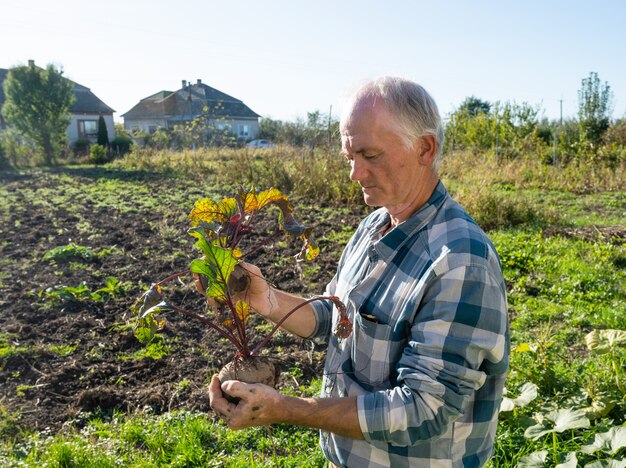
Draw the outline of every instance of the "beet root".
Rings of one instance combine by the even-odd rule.
[[[275,367],[270,360],[264,357],[260,357],[256,356],[251,358],[237,358],[224,366],[220,371],[218,375],[220,382],[224,382],[228,380],[236,380],[247,383],[259,383],[274,387],[276,383],[276,371]],[[234,398],[229,395],[225,394],[225,398],[234,403],[238,402],[239,398]]]

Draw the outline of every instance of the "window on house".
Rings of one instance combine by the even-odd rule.
[[[78,123],[79,136],[84,138],[97,137],[97,133],[98,121],[96,120],[79,120]]]
[[[148,131],[150,134],[154,134],[157,130],[157,126],[155,125],[151,125],[148,127]]]
[[[242,137],[246,137],[249,136],[249,125],[245,124],[242,124],[238,125],[238,136]]]

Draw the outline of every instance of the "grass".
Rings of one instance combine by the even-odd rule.
[[[133,467],[183,466],[188,467],[236,467],[245,466],[256,467],[273,466],[296,467],[324,467],[324,460],[317,446],[317,431],[307,430],[294,431],[288,426],[279,426],[247,429],[239,432],[232,432],[221,422],[215,421],[205,414],[184,412],[173,412],[158,416],[148,414],[127,416],[116,413],[109,421],[97,417],[91,418],[81,430],[76,429],[54,436],[43,433],[24,437],[19,443],[3,444],[0,450],[0,464],[11,467],[17,459],[21,466],[32,467],[49,466],[112,467],[124,466]]]
[[[621,241],[600,236],[555,235],[565,228],[597,229],[623,226],[626,215],[626,170],[582,165],[557,168],[529,160],[500,161],[457,153],[444,162],[442,177],[450,191],[488,231],[501,256],[509,292],[512,343],[511,368],[506,388],[513,396],[529,382],[537,386],[537,397],[526,405],[501,414],[491,467],[527,466],[524,457],[545,455],[546,461],[534,466],[553,466],[567,454],[575,452],[579,465],[626,456],[626,448],[585,454],[581,449],[598,435],[626,422],[626,394],[616,381],[615,368],[626,369],[626,346],[617,343],[611,353],[599,354],[586,347],[585,337],[591,330],[626,329],[626,245]],[[158,220],[183,220],[196,198],[216,195],[231,188],[217,182],[254,184],[260,188],[273,185],[299,199],[298,205],[332,202],[334,209],[349,215],[360,196],[355,186],[347,181],[346,170],[337,154],[278,148],[259,155],[254,152],[210,149],[177,153],[140,151],[105,167],[72,167],[47,172],[46,176],[64,181],[65,196],[35,185],[18,192],[0,184],[0,221],[12,210],[20,210],[20,199],[32,200],[53,211],[59,209],[75,210],[80,223],[79,205],[97,210],[105,207],[150,214],[154,236],[166,241],[177,235]],[[0,405],[0,465],[13,466],[324,466],[325,462],[317,445],[317,431],[281,426],[232,432],[208,415],[184,412],[163,414],[117,414],[109,419],[86,415],[59,434],[29,433],[19,427],[19,415],[7,413]],[[533,439],[525,435],[528,428],[555,409],[599,408],[603,403],[609,411],[591,420],[588,427],[569,429]],[[328,256],[337,253],[357,227],[347,222],[319,240]],[[168,344],[158,341],[138,354],[123,356],[119,359],[161,358],[171,352]],[[289,391],[310,396],[318,393],[320,381],[300,382],[300,369],[294,365],[289,374],[300,386]],[[0,334],[0,364],[16,353],[26,352],[6,334]],[[316,273],[310,264],[301,271],[306,278]],[[58,346],[56,353],[72,353],[71,346]],[[103,351],[96,347],[88,352],[96,358]],[[144,180],[160,180],[158,185],[140,183]],[[110,294],[115,294],[117,284],[109,283]],[[66,196],[77,202],[68,207]],[[73,250],[71,261],[81,254]],[[146,241],[146,252],[154,248]],[[80,228],[89,232],[89,224]]]

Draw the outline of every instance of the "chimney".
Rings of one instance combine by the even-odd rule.
[[[183,79],[182,82],[182,86],[183,90],[185,87],[186,89],[187,81]]]
[[[197,79],[197,85],[201,85],[202,83],[201,79]]]
[[[28,62],[28,66],[30,67],[34,67],[35,65],[35,61],[31,59],[29,59]]]

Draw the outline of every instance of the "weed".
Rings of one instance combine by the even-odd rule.
[[[32,347],[28,346],[24,346],[20,345],[15,334],[4,333],[0,333],[0,369],[8,358],[21,354],[28,354],[32,352]]]
[[[61,357],[66,357],[71,355],[75,352],[77,348],[77,344],[58,344],[56,345],[50,345],[46,348],[52,352],[56,354]]]
[[[43,256],[43,261],[60,262],[64,262],[82,260],[89,262],[94,260],[97,256],[95,252],[85,247],[77,245],[74,243],[70,243],[70,244],[59,246],[47,251]]]
[[[26,391],[32,387],[31,385],[21,384],[16,387],[16,395],[19,397],[23,397],[26,395]]]
[[[75,287],[63,286],[50,287],[39,292],[38,296],[49,302],[51,306],[64,303],[74,303],[83,302],[89,300],[101,303],[105,303],[112,299],[120,297],[124,294],[124,285],[116,278],[110,276],[106,278],[105,285],[92,292],[84,281]]]

